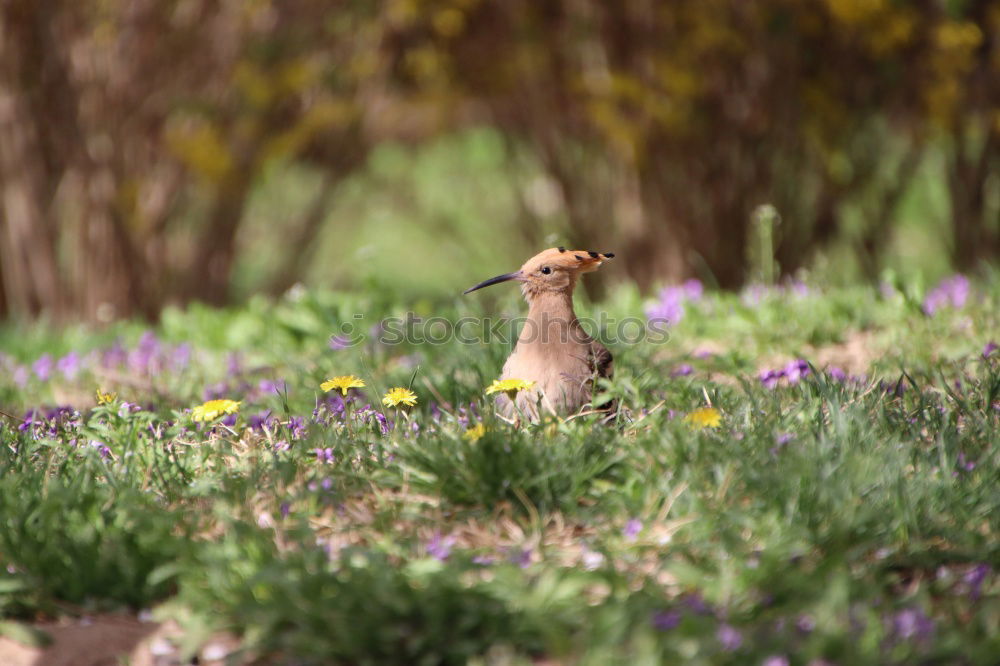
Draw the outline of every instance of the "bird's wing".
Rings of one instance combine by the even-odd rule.
[[[602,344],[595,340],[591,340],[589,350],[589,362],[591,369],[596,377],[610,378],[613,374],[613,358],[611,352]]]
[[[613,374],[613,357],[610,351],[603,345],[599,342],[591,340],[589,348],[589,357],[590,365],[594,377],[599,378],[610,378]],[[601,423],[609,423],[617,418],[619,410],[616,399],[593,406],[598,409],[607,412],[607,416],[602,419]]]

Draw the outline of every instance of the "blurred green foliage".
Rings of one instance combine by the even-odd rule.
[[[612,249],[623,257],[611,278],[635,281],[641,289],[692,276],[726,288],[815,268],[836,281],[877,278],[887,265],[898,273],[976,269],[1000,255],[1000,39],[1000,11],[988,0],[940,3],[879,0],[712,0],[611,4],[590,0],[396,0],[380,3],[162,1],[143,3],[14,0],[1,9],[0,80],[10,97],[0,108],[0,283],[0,312],[107,320],[137,311],[153,319],[166,304],[200,300],[218,305],[320,279],[351,288],[401,286],[412,293],[455,288],[441,267],[466,265],[504,271],[556,237],[566,245]],[[763,205],[777,214],[765,257],[754,243],[752,224]],[[483,275],[473,270],[453,276],[463,282]]]

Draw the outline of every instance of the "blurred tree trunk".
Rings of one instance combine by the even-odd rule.
[[[74,254],[76,274],[76,300],[77,314],[89,319],[105,320],[141,314],[150,320],[156,317],[158,305],[148,298],[147,285],[150,278],[143,255],[134,247],[132,238],[114,201],[115,192],[114,179],[109,169],[90,165],[83,175],[83,186],[87,193],[82,199],[85,204],[82,218],[77,225],[77,246]]]
[[[45,28],[39,13],[45,11],[47,3],[27,1],[6,3],[0,14],[0,223],[3,227],[0,236],[0,255],[7,301],[12,311],[29,316],[44,314],[57,318],[63,317],[67,301],[57,256],[57,231],[51,215],[51,203],[55,193],[61,156],[52,142],[46,142],[43,98],[58,74],[53,72],[44,56]],[[52,100],[51,107],[60,108],[59,100]]]
[[[268,13],[233,3],[175,3],[112,1],[103,4],[70,0],[8,0],[0,5],[0,270],[5,308],[17,314],[106,320],[140,314],[152,319],[164,303],[198,299],[217,305],[228,303],[232,269],[238,251],[237,236],[256,178],[270,162],[299,159],[316,163],[335,179],[352,170],[367,154],[370,138],[358,130],[363,102],[356,96],[364,74],[379,89],[388,70],[381,67],[379,12],[327,9],[312,0],[290,0]],[[306,247],[318,231],[322,217],[310,217],[290,245]],[[283,281],[305,269],[300,248],[291,247]],[[349,19],[335,24],[320,19],[336,15]]]
[[[952,147],[947,166],[947,173],[951,207],[952,235],[952,255],[954,264],[959,270],[966,271],[976,268],[981,261],[994,260],[1000,255],[1000,230],[997,226],[998,219],[988,219],[986,214],[987,190],[990,178],[1000,177],[1000,141],[995,122],[988,118],[980,134],[985,134],[977,151],[971,148],[963,120],[957,120],[958,127],[952,133]]]
[[[64,314],[65,295],[56,255],[55,233],[45,209],[44,182],[34,138],[30,133],[31,124],[24,122],[19,102],[8,93],[0,92],[0,193],[2,199],[0,252],[6,300],[14,312],[30,316],[45,314],[58,318]]]
[[[25,1],[8,3],[3,9],[0,42],[0,186],[3,190],[3,222],[2,253],[7,296],[13,311],[28,315],[46,313],[55,317],[77,316],[85,318],[127,316],[139,311],[151,316],[153,310],[145,297],[143,263],[121,219],[116,200],[119,185],[107,155],[103,164],[92,155],[113,150],[95,148],[95,138],[83,126],[80,88],[69,71],[69,43],[53,32],[58,24],[52,17],[67,18],[59,13],[59,1]],[[60,210],[60,201],[65,209],[75,209],[76,224],[70,222],[67,210]],[[99,135],[97,145],[112,143]]]
[[[0,320],[6,320],[11,314],[10,308],[7,299],[7,291],[2,266],[0,266]],[[0,230],[3,226],[2,217],[0,214]],[[2,255],[0,255],[0,263],[2,263]]]
[[[231,273],[236,251],[236,237],[244,212],[251,185],[251,178],[246,169],[238,169],[231,180],[217,191],[196,248],[193,261],[188,275],[189,281],[188,293],[190,298],[202,300],[213,305],[223,305],[228,303]]]

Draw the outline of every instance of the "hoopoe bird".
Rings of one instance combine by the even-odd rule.
[[[517,271],[491,278],[466,290],[465,294],[492,285],[508,281],[519,281],[529,307],[528,316],[520,332],[515,348],[503,366],[501,380],[524,380],[534,383],[531,389],[518,391],[515,402],[502,393],[497,400],[498,413],[506,418],[518,420],[522,416],[533,421],[539,420],[539,405],[548,412],[560,415],[575,413],[592,403],[594,378],[612,376],[612,355],[603,345],[590,337],[579,323],[573,307],[573,292],[579,276],[597,269],[615,254],[590,251],[574,251],[559,247],[545,250],[530,259]]]

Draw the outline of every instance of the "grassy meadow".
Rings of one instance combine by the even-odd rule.
[[[513,288],[419,302],[375,288],[349,293],[295,288],[280,299],[252,298],[241,308],[166,310],[155,328],[125,321],[100,330],[9,327],[0,332],[0,420],[0,633],[41,642],[45,621],[114,611],[175,620],[183,630],[175,657],[189,660],[217,632],[235,636],[239,643],[220,663],[333,664],[995,664],[1000,653],[1000,349],[1000,278],[993,274],[970,284],[956,277],[932,288],[886,283],[878,288],[791,284],[722,295],[694,284],[666,289],[652,301],[623,286],[599,304],[577,298],[580,316],[605,317],[604,337],[615,356],[615,377],[599,387],[619,404],[615,422],[603,427],[598,414],[515,427],[496,418],[484,390],[498,375],[510,341],[455,340],[437,330],[465,318],[515,316],[524,309]],[[386,341],[387,325],[408,315],[443,318],[410,341]],[[617,322],[669,318],[666,340],[623,336]],[[381,397],[393,386],[412,389],[416,405],[385,406]],[[323,392],[324,380],[354,374],[365,387]],[[240,403],[216,414],[194,409],[216,398]]]

